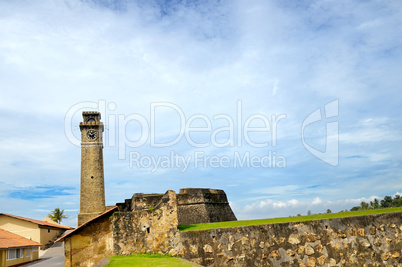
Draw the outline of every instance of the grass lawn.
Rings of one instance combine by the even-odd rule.
[[[168,255],[154,254],[132,254],[134,255],[123,256],[119,255],[115,256],[109,258],[110,262],[106,267],[116,267],[137,266],[141,267],[152,266],[162,266],[166,267],[170,266],[175,267],[192,267],[199,266],[192,263],[185,261],[185,260]]]
[[[388,213],[393,212],[398,212],[402,211],[402,207],[397,207],[395,208],[376,209],[368,210],[362,210],[358,211],[344,212],[325,214],[316,214],[307,216],[291,217],[287,217],[267,219],[251,220],[236,221],[213,223],[204,224],[184,225],[179,225],[179,231],[186,231],[201,230],[218,228],[233,227],[245,226],[256,225],[278,223],[295,222],[312,221],[310,220],[326,219],[346,217],[366,215],[373,214]]]

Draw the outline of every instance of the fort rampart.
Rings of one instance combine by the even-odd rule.
[[[402,266],[402,212],[342,218],[295,223],[283,223],[231,228],[223,228],[207,230],[179,232],[179,242],[171,252],[201,265],[206,266],[350,266]]]
[[[149,199],[137,194],[135,202],[129,201],[118,208],[128,208],[118,210],[117,206],[84,225],[65,237],[65,246],[66,266],[91,266],[102,258],[118,254],[128,255],[134,253],[162,253],[181,257],[203,266],[341,266],[402,266],[402,212],[387,213],[371,215],[299,222],[283,223],[192,231],[178,231],[179,219],[179,194],[168,190],[165,194],[158,196],[150,195]],[[213,195],[211,201],[217,204],[221,196]]]

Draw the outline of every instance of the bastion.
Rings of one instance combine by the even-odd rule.
[[[229,221],[233,221],[237,220],[230,206],[225,192],[219,189],[201,188],[183,188],[185,189],[180,189],[178,194],[176,194],[178,224],[183,225]],[[163,199],[164,194],[151,194],[135,193],[131,199],[126,199],[124,203],[117,203],[119,210],[125,212],[147,210],[153,210],[158,206]]]

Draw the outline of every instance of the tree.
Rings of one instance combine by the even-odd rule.
[[[60,223],[64,218],[68,218],[70,216],[65,214],[64,215],[64,210],[60,210],[59,208],[55,208],[55,210],[51,211],[51,213],[46,216],[55,222]]]
[[[360,206],[362,210],[367,210],[367,209],[369,205],[369,204],[363,201],[364,202],[361,202]]]
[[[397,194],[392,201],[392,206],[395,207],[399,207],[400,205],[401,199],[400,195]]]
[[[392,203],[392,197],[390,196],[385,196],[383,200],[381,200],[381,206],[384,208],[390,207]]]
[[[379,200],[376,198],[375,197],[373,204],[373,208],[375,209],[379,208]]]
[[[326,213],[329,214],[333,212],[329,209],[327,209]]]
[[[361,208],[358,206],[356,206],[352,208],[351,207],[350,211],[357,211]]]
[[[307,215],[311,215],[312,214],[310,210],[308,210]]]
[[[396,195],[395,198],[396,203],[395,204],[396,207],[401,207],[402,205],[402,197],[401,197],[398,195]]]

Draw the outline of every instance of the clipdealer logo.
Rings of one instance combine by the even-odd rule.
[[[317,109],[313,112],[303,121],[301,129],[302,142],[305,148],[313,155],[324,162],[329,164],[333,166],[337,166],[339,162],[339,130],[338,121],[334,119],[339,116],[339,103],[338,98],[326,104],[323,110]],[[325,147],[324,151],[322,151],[309,145],[305,140],[305,128],[313,124],[323,120],[327,120],[326,124]]]
[[[117,106],[114,102],[107,103],[104,99],[97,102],[80,102],[71,107],[67,112],[65,118],[65,133],[68,140],[75,145],[80,146],[80,140],[74,133],[73,121],[85,110],[96,110],[101,112],[107,131],[104,146],[118,148],[118,159],[123,160],[128,160],[130,168],[149,169],[153,172],[168,168],[174,168],[184,172],[191,168],[286,168],[286,157],[278,154],[274,149],[277,145],[279,123],[288,117],[284,114],[273,114],[269,116],[259,113],[244,116],[242,101],[238,99],[233,116],[223,112],[209,117],[204,114],[188,114],[176,104],[168,102],[156,102],[150,103],[148,116],[136,112],[128,115],[115,113]],[[334,151],[337,152],[337,146],[332,142],[328,144],[326,151],[322,152],[308,145],[305,139],[304,129],[315,122],[321,119],[319,108],[303,120],[301,132],[303,146],[313,155],[327,163],[335,166]],[[163,122],[157,119],[168,113],[170,115],[169,120],[174,120],[176,127],[170,127],[167,135],[163,126]],[[326,118],[337,114],[337,100],[326,105]],[[186,152],[178,152],[178,147],[182,147],[183,143],[187,144]],[[327,135],[332,132],[337,124],[328,124],[329,128]],[[135,125],[135,138],[133,138],[131,125]],[[155,152],[155,147],[159,153],[149,153],[149,147]],[[218,153],[206,152],[207,151],[218,151]],[[328,138],[333,141],[333,136]],[[220,151],[225,151],[223,155]]]

